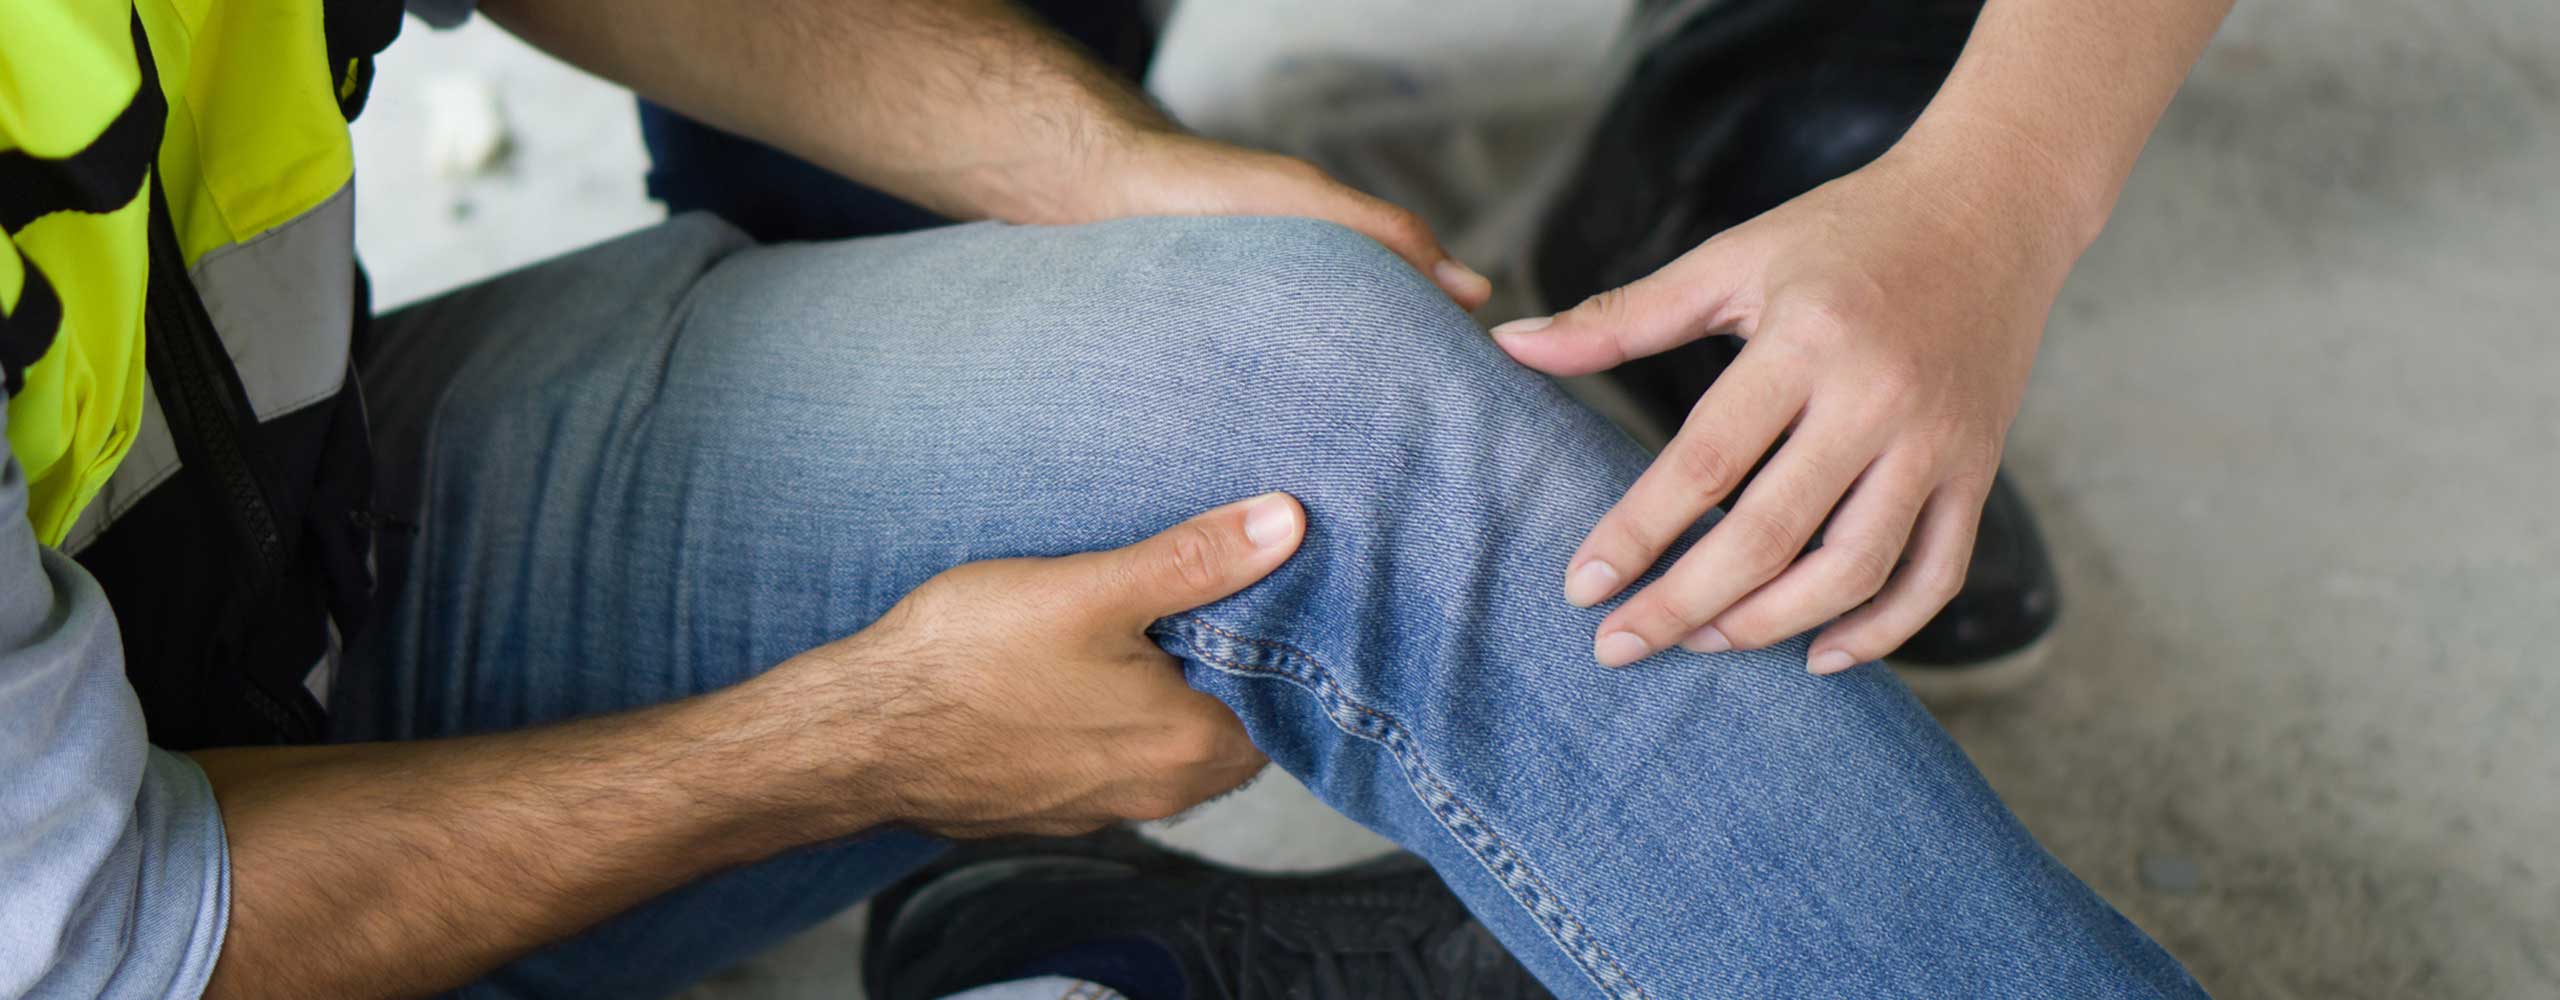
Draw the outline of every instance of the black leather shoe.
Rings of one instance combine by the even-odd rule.
[[[1900,138],[1944,81],[1981,9],[1980,0],[1723,0],[1669,28],[1645,52],[1598,125],[1576,173],[1548,210],[1533,248],[1529,271],[1548,308],[1562,308],[1649,274],[1710,237],[1874,160]],[[1991,493],[1966,586],[1953,603],[1888,659],[1923,697],[1939,703],[2000,691],[2032,674],[2059,608],[2056,579],[2031,515],[2004,475]],[[1737,337],[1711,337],[1623,366],[1609,376],[1663,432],[1677,430],[1696,400],[1741,349]]]
[[[1549,305],[1565,307],[1594,292],[1630,283],[1718,233],[1872,161],[1901,137],[1944,81],[1981,9],[1981,0],[1718,0],[1650,41],[1594,131],[1574,177],[1546,213],[1532,274]]]
[[[881,1000],[929,1000],[990,983],[1022,978],[1049,957],[1106,943],[1158,950],[1177,968],[1189,1000],[1269,997],[1296,1000],[1526,1000],[1551,997],[1463,907],[1421,860],[1405,853],[1334,871],[1307,875],[1254,875],[1160,848],[1124,830],[1084,838],[1024,842],[955,856],[897,884],[872,902],[864,976],[869,996]]]

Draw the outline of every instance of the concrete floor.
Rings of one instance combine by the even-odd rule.
[[[2538,0],[2244,4],[2198,70],[2137,171],[2109,232],[2086,258],[2062,299],[2009,454],[2057,549],[2069,603],[2048,678],[2013,698],[1944,719],[2009,801],[2055,852],[2179,955],[2221,996],[2272,998],[2560,998],[2560,680],[2538,654],[2560,641],[2560,327],[2560,8]],[[487,27],[433,37],[413,23],[360,130],[363,249],[386,301],[399,301],[641,224],[657,215],[638,193],[639,149],[622,96],[516,48]],[[1175,827],[1166,836],[1232,858],[1289,868],[1360,855],[1379,843],[1278,779]],[[421,150],[432,108],[412,84],[460,74],[497,83],[517,148],[497,173],[459,179],[433,177]],[[696,992],[702,998],[853,996],[851,918],[823,927]]]

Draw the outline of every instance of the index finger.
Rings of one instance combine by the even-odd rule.
[[[1606,617],[1599,627],[1594,654],[1604,666],[1622,666],[1682,640],[1710,624],[1734,602],[1780,574],[1793,563],[1813,532],[1878,453],[1872,431],[1836,420],[1810,423],[1784,447],[1726,515],[1664,575]]]
[[[1799,380],[1780,377],[1776,364],[1747,348],[1700,400],[1683,426],[1619,502],[1595,525],[1567,565],[1565,599],[1577,606],[1589,606],[1611,597],[1655,563],[1664,551],[1717,501],[1730,494],[1801,412],[1807,395]]]

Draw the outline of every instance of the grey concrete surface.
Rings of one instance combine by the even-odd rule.
[[[2047,678],[2016,696],[1944,719],[2011,803],[2055,852],[2187,961],[2219,996],[2253,998],[2560,998],[2560,682],[2544,661],[2560,619],[2560,186],[2560,8],[2540,0],[2299,0],[2242,6],[2195,74],[2060,303],[2009,453],[2055,544],[2069,602]],[[363,250],[388,301],[403,300],[640,224],[657,214],[638,195],[639,150],[624,96],[522,51],[486,27],[433,37],[413,22],[359,131]],[[1232,859],[1292,868],[1360,855],[1379,844],[1278,778],[1164,834]],[[422,162],[429,109],[407,85],[446,72],[496,81],[516,149],[499,172],[460,180],[435,178]],[[699,998],[854,997],[852,914],[693,992]]]

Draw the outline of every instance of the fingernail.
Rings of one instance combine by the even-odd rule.
[[[1296,518],[1295,512],[1281,494],[1273,493],[1253,500],[1247,512],[1244,529],[1247,539],[1258,548],[1267,549],[1278,547],[1287,543],[1295,532]]]
[[[1649,646],[1642,638],[1632,633],[1620,631],[1610,633],[1599,638],[1595,645],[1595,658],[1603,667],[1621,667],[1641,659],[1650,652]]]
[[[1726,636],[1713,626],[1707,626],[1702,628],[1681,643],[1684,648],[1694,652],[1710,654],[1724,652],[1732,649],[1732,645]]]
[[[1491,290],[1491,282],[1486,277],[1454,259],[1444,259],[1434,265],[1433,271],[1435,279],[1442,288],[1456,297],[1473,298],[1489,294]]]
[[[1808,670],[1815,675],[1827,675],[1844,671],[1855,665],[1855,659],[1845,651],[1835,649],[1823,651],[1813,654],[1808,663]]]
[[[1565,589],[1566,598],[1571,605],[1587,607],[1603,599],[1611,592],[1621,578],[1619,572],[1605,561],[1594,559],[1585,561],[1569,573]]]
[[[1553,316],[1541,316],[1514,320],[1497,326],[1491,329],[1490,333],[1496,336],[1508,336],[1532,333],[1542,330],[1552,324]]]

